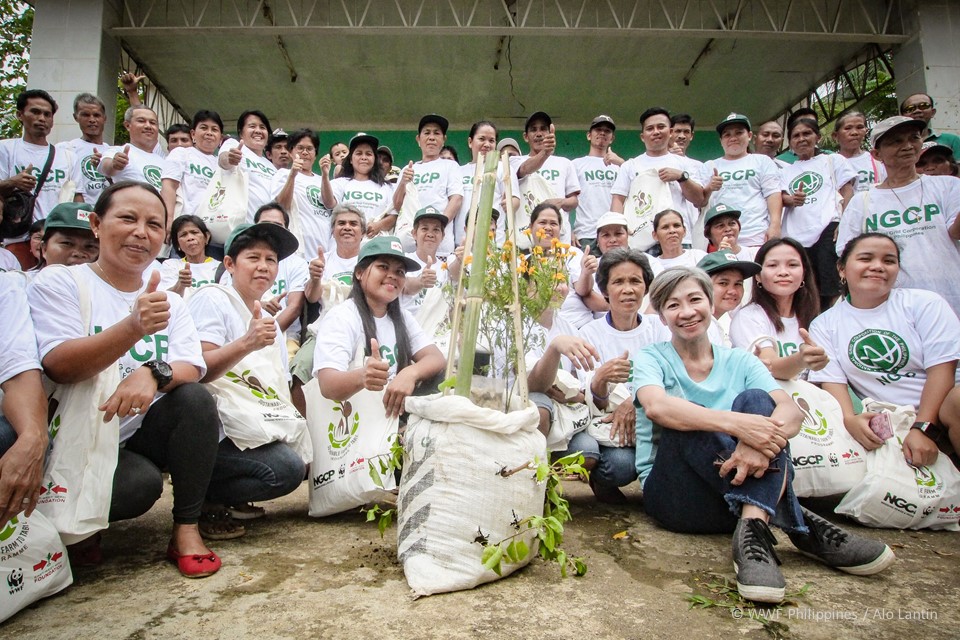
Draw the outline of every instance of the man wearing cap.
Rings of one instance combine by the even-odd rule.
[[[398,168],[394,166],[394,160],[392,151],[388,146],[382,145],[377,148],[377,155],[385,175],[385,181],[392,184],[396,184],[400,176],[400,172]]]
[[[900,114],[924,122],[925,128],[921,134],[924,141],[932,141],[951,148],[955,157],[960,157],[960,136],[947,132],[937,133],[932,129],[931,122],[937,111],[933,99],[929,95],[920,93],[909,96],[900,104]]]
[[[645,152],[623,164],[612,190],[611,211],[624,212],[626,199],[629,194],[631,184],[641,170],[656,169],[661,180],[669,185],[674,207],[684,218],[685,225],[688,232],[694,228],[699,215],[699,209],[706,201],[704,190],[697,176],[698,168],[686,158],[669,152],[671,126],[670,115],[666,109],[655,107],[646,110],[640,117],[641,132],[640,136],[645,146]]]
[[[54,207],[49,216],[45,219],[41,250],[42,266],[57,265],[69,266],[94,262],[99,254],[99,242],[92,232],[89,221],[89,214],[94,210],[91,205],[84,203],[61,203]]]
[[[275,128],[271,134],[264,152],[265,156],[270,160],[276,169],[289,169],[291,162],[291,156],[289,152],[287,143],[288,135],[282,128]]]
[[[161,177],[164,158],[155,152],[159,137],[159,126],[156,112],[144,106],[129,107],[124,114],[123,126],[130,134],[130,144],[111,147],[104,152],[98,170],[113,181],[130,180],[148,183],[160,192],[161,187]]]
[[[573,160],[581,190],[575,219],[574,232],[584,251],[588,246],[595,249],[597,236],[596,221],[608,210],[611,199],[611,190],[624,160],[612,151],[612,144],[615,138],[615,123],[608,115],[599,115],[592,121],[586,136],[590,146],[588,155]]]
[[[73,105],[73,118],[77,122],[81,132],[81,137],[57,144],[57,150],[66,149],[72,152],[78,163],[77,171],[80,181],[77,185],[75,200],[94,204],[102,191],[108,184],[106,179],[98,170],[102,152],[109,146],[102,141],[105,122],[105,105],[98,97],[89,93],[80,93],[75,97]]]
[[[918,173],[922,173],[928,175],[943,175],[956,177],[960,177],[960,171],[958,171],[958,165],[951,148],[933,141],[928,141],[923,143],[918,161],[916,166]]]
[[[401,211],[407,192],[407,184],[413,184],[417,190],[420,207],[432,206],[441,211],[449,220],[453,220],[461,208],[463,192],[459,165],[451,160],[440,158],[440,151],[445,143],[449,123],[447,119],[437,114],[427,114],[420,119],[416,140],[422,154],[421,160],[415,163],[411,162],[402,171],[393,198],[394,211]],[[448,233],[441,244],[439,253],[444,256],[450,254],[454,248],[453,235]],[[406,243],[409,238],[402,238]]]
[[[579,201],[578,197],[581,189],[573,163],[568,159],[555,155],[556,145],[555,128],[549,115],[539,110],[527,118],[523,135],[524,140],[529,146],[529,154],[511,158],[511,168],[521,183],[529,174],[538,173],[545,180],[554,196],[544,201],[550,202],[568,214],[577,208]],[[562,220],[561,239],[566,243],[571,237],[569,219]]]
[[[956,244],[960,236],[960,181],[953,177],[918,175],[916,165],[922,144],[922,133],[926,126],[924,121],[896,115],[877,123],[870,135],[871,154],[884,165],[888,175],[883,182],[868,191],[855,194],[840,220],[836,248],[839,255],[850,240],[863,232],[880,232],[892,237],[901,249],[900,270],[897,286],[931,290],[943,296],[960,316],[960,256]]]
[[[421,209],[416,213],[413,224],[413,232],[416,248],[415,252],[406,253],[407,257],[415,261],[419,266],[418,270],[408,272],[400,301],[403,309],[415,314],[429,290],[436,286],[443,286],[447,280],[447,270],[442,268],[441,262],[437,256],[437,251],[443,239],[448,220],[444,214],[433,206],[428,206]]]
[[[722,346],[733,347],[729,335],[730,324],[732,317],[741,305],[749,290],[745,287],[745,283],[749,283],[752,277],[760,272],[761,266],[751,260],[743,260],[730,251],[721,250],[708,254],[696,265],[710,276],[714,286],[714,302],[712,328],[718,330],[722,335]]]
[[[723,181],[720,189],[710,194],[709,202],[713,204],[722,203],[731,209],[739,211],[740,243],[749,247],[758,247],[768,239],[780,236],[783,205],[780,187],[780,171],[772,160],[764,155],[749,153],[749,146],[753,136],[749,119],[744,114],[730,113],[716,127],[724,152],[722,157],[705,163],[705,172],[718,175]]]

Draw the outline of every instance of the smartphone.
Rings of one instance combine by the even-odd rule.
[[[890,414],[885,412],[881,412],[870,419],[868,425],[871,430],[882,440],[886,440],[893,437],[894,434]]]

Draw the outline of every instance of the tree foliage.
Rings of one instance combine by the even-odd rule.
[[[16,109],[15,102],[17,95],[26,88],[27,72],[34,13],[34,9],[25,3],[15,0],[0,0],[0,50],[3,56],[3,63],[0,69],[0,139],[18,137],[21,133],[21,126],[15,115]]]

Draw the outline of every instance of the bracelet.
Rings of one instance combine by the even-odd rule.
[[[919,431],[932,440],[937,441],[943,433],[942,426],[934,422],[924,421],[915,421],[911,427],[911,430],[917,430]]]
[[[600,400],[601,401],[605,401],[609,399],[609,384],[608,387],[608,393],[605,395],[598,395],[592,391],[592,384],[590,389],[592,397],[594,401]]]

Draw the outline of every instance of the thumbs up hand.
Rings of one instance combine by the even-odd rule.
[[[332,160],[330,154],[326,154],[319,159],[319,164],[321,171],[321,175],[324,177],[329,178],[330,168],[332,164]]]
[[[235,167],[239,165],[242,159],[242,154],[244,143],[241,141],[237,147],[233,148],[228,152],[227,159],[229,164]]]
[[[274,318],[269,315],[264,315],[262,306],[260,301],[255,301],[253,307],[253,314],[249,324],[247,333],[243,338],[248,352],[252,352],[273,344],[276,338],[276,324]]]
[[[191,287],[193,283],[192,278],[190,263],[185,261],[183,269],[180,270],[178,274],[178,283],[185,289]]]
[[[793,201],[793,205],[792,206],[796,207],[803,206],[805,202],[807,193],[806,195],[804,188],[804,186],[802,183],[797,187],[799,188],[790,195]]]
[[[99,149],[95,147],[91,155],[91,161],[95,168],[99,165],[102,159],[102,155]]]
[[[556,148],[555,126],[552,123],[549,127],[549,133],[545,134],[543,138],[543,150],[548,155],[552,155]]]
[[[806,329],[801,328],[799,331],[803,342],[799,347],[799,351],[805,367],[814,371],[818,371],[824,368],[829,362],[829,358],[826,354],[825,349],[814,342]]]
[[[385,388],[388,379],[389,367],[389,363],[381,358],[379,342],[375,339],[371,339],[371,355],[365,358],[362,373],[363,388],[373,391],[379,391]]]
[[[437,281],[437,274],[434,268],[434,258],[428,255],[426,264],[420,274],[420,282],[422,289],[428,289],[434,287]]]
[[[629,353],[625,351],[622,355],[609,360],[599,367],[594,376],[594,380],[597,388],[605,389],[607,384],[625,383],[629,380],[632,374],[632,364],[629,357]],[[598,395],[608,395],[605,393]]]
[[[414,178],[414,171],[413,167],[414,163],[410,161],[401,173],[400,182],[403,183],[411,182]]]
[[[310,261],[308,266],[309,276],[312,280],[318,281],[322,279],[325,266],[325,255],[322,247],[318,247],[318,256]]]
[[[286,297],[288,292],[286,291],[278,295],[277,295],[263,303],[263,310],[274,316],[278,315],[282,309],[282,300]]]
[[[115,154],[113,160],[113,168],[114,172],[121,172],[129,163],[130,145],[128,144],[123,147],[123,149]]]
[[[605,166],[615,165],[619,166],[623,164],[624,161],[622,157],[621,157],[612,150],[612,144],[609,148],[608,146],[603,157]]]
[[[139,335],[151,335],[167,327],[170,316],[170,305],[168,301],[166,292],[157,290],[160,280],[160,273],[154,270],[151,274],[147,287],[136,299],[128,317]]]
[[[591,247],[587,245],[587,249],[583,253],[581,261],[581,273],[589,273],[591,276],[597,272],[599,263],[597,257],[591,254]]]
[[[126,72],[121,76],[120,81],[123,88],[126,94],[137,93],[138,89],[138,84],[146,78],[142,75],[138,76],[130,72]]]
[[[722,187],[724,182],[723,178],[719,175],[718,170],[714,167],[713,174],[708,183],[707,188],[710,192],[714,192],[719,191]]]
[[[295,154],[293,162],[291,164],[291,169],[290,176],[294,176],[298,173],[302,171],[303,167],[303,161],[299,153]]]
[[[36,188],[37,178],[33,175],[34,167],[32,163],[27,165],[24,169],[15,176],[13,180],[15,188],[22,191],[32,191]]]

